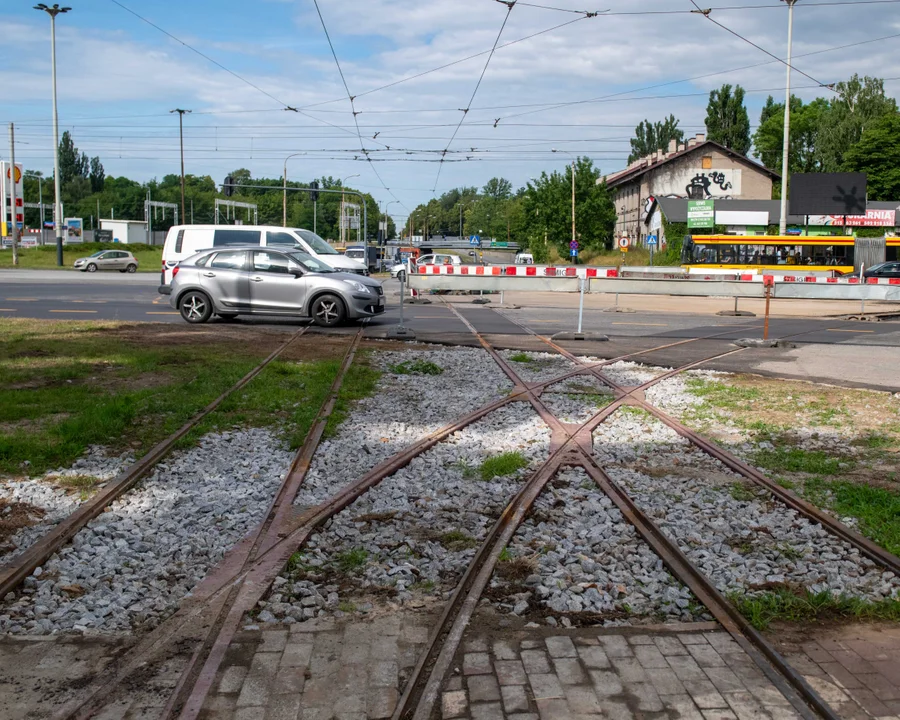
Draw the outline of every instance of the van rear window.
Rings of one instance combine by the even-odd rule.
[[[228,229],[216,229],[214,233],[213,247],[240,245],[260,245],[261,232],[257,230],[245,230],[226,228]]]
[[[184,231],[183,229],[178,231],[176,239],[175,250],[176,253],[181,253],[183,244]]]

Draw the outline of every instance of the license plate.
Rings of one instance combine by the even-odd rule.
[[[384,298],[383,296],[378,298],[378,305],[379,307],[383,307],[384,305]]]

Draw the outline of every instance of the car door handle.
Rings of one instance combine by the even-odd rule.
[[[264,278],[260,277],[254,277],[250,279],[253,282],[262,282]]]
[[[212,272],[208,272],[203,274],[203,277],[215,277],[216,275],[216,274]]]

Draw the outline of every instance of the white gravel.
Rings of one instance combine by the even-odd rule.
[[[151,475],[78,533],[72,542],[25,580],[23,590],[8,594],[0,608],[0,632],[42,634],[64,631],[117,631],[154,627],[243,535],[260,521],[288,467],[292,456],[270,430],[252,429],[206,435],[195,449],[177,453],[158,465]]]
[[[575,468],[562,471],[536,502],[533,509],[510,543],[508,551],[520,570],[531,569],[518,584],[509,585],[501,562],[491,586],[510,594],[498,604],[501,611],[529,617],[542,616],[547,624],[568,626],[582,613],[590,624],[618,625],[643,620],[691,621],[707,617],[689,590],[674,578],[604,493],[599,490],[584,470]]]
[[[366,493],[314,535],[294,560],[294,572],[285,571],[262,606],[257,619],[264,622],[283,621],[294,622],[325,614],[339,615],[350,610],[368,611],[382,597],[401,604],[429,594],[442,597],[451,591],[474,555],[475,548],[529,474],[548,457],[550,432],[527,403],[514,403],[451,436]],[[511,475],[484,481],[477,470],[486,459],[507,452],[520,452],[530,464]]]
[[[545,392],[540,396],[543,402],[552,413],[562,422],[574,424],[583,424],[605,407],[612,402],[612,395],[607,393],[603,394],[568,393],[555,393]]]
[[[527,352],[504,350],[499,354],[506,359],[514,371],[526,382],[542,382],[556,378],[570,371],[581,367],[558,354],[554,353]],[[512,360],[513,357],[520,358],[528,357],[527,361]]]
[[[107,481],[115,477],[134,461],[133,453],[127,452],[116,455],[109,455],[105,447],[99,446],[89,446],[82,457],[76,460],[70,468],[61,468],[24,480],[0,480],[0,497],[10,502],[24,503],[42,509],[45,513],[36,524],[23,528],[10,538],[4,553],[0,555],[0,561],[5,562],[26,549],[79,506],[83,502],[77,489],[60,487],[54,483],[62,479],[80,476],[95,478],[99,481]]]
[[[815,592],[827,591],[836,596],[843,594],[874,600],[900,596],[900,580],[818,525],[775,500],[772,496],[734,474],[722,464],[687,443],[666,426],[644,413],[616,413],[595,431],[595,453],[614,481],[621,483],[640,508],[648,513],[722,592],[757,593],[779,586],[803,587]]]
[[[654,379],[667,372],[671,368],[660,368],[629,361],[620,361],[601,368],[602,374],[618,385],[625,386],[637,386]]]
[[[513,385],[483,349],[455,348],[424,351],[414,350],[373,354],[372,360],[383,373],[374,394],[358,403],[351,416],[340,427],[335,436],[321,443],[295,504],[305,506],[317,505],[379,463],[433,432],[477,408],[506,395]],[[444,371],[439,375],[397,375],[390,369],[404,361],[431,361]]]

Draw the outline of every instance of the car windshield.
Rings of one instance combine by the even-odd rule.
[[[327,255],[335,255],[340,254],[322,238],[315,233],[304,229],[295,229],[294,231],[303,238],[303,239],[312,249],[316,254]]]
[[[101,256],[104,252],[107,252],[105,250],[101,250],[96,252],[89,256],[92,257],[97,257]]]
[[[287,255],[298,262],[308,270],[315,273],[331,273],[338,272],[323,262],[307,253],[296,251]]]

